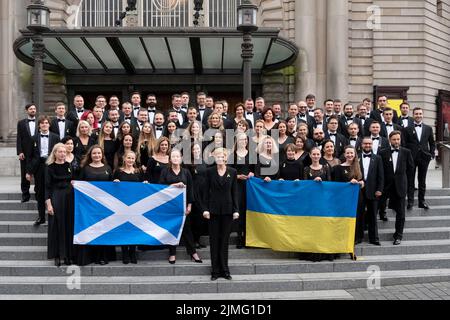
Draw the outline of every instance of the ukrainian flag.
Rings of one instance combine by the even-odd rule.
[[[359,185],[353,185],[349,183],[321,182],[309,181],[274,181],[267,183],[257,178],[252,178],[247,181],[247,208],[246,245],[250,247],[269,248],[278,251],[322,253],[354,253],[354,243],[356,218],[359,190]]]

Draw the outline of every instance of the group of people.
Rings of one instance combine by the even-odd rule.
[[[338,100],[326,100],[322,109],[316,106],[315,96],[309,94],[304,101],[289,105],[288,116],[284,119],[280,103],[266,106],[263,98],[238,103],[231,111],[226,101],[216,101],[202,92],[198,93],[195,107],[191,105],[189,93],[173,94],[172,105],[164,112],[159,110],[155,94],[149,94],[143,104],[139,92],[131,94],[131,102],[120,103],[118,96],[111,96],[108,103],[104,96],[98,96],[92,110],[85,108],[83,96],[74,97],[74,106],[67,110],[65,103],[56,103],[54,120],[44,115],[37,118],[36,105],[26,105],[27,118],[18,122],[17,153],[21,163],[22,202],[30,201],[30,180],[34,177],[39,216],[35,223],[36,227],[46,222],[45,210],[48,210],[48,259],[55,259],[55,263],[86,265],[94,262],[103,265],[115,259],[115,247],[73,245],[73,197],[71,184],[72,180],[128,182],[164,184],[187,189],[186,220],[181,239],[193,262],[203,263],[196,250],[202,248],[201,237],[209,233],[213,281],[220,277],[231,279],[228,264],[229,235],[234,227],[238,235],[237,249],[245,246],[246,180],[255,176],[269,183],[273,180],[305,180],[347,182],[360,185],[355,243],[360,243],[364,237],[364,228],[368,225],[370,243],[380,245],[377,226],[377,212],[385,222],[387,202],[396,213],[396,230],[393,236],[395,246],[401,243],[405,218],[405,207],[412,208],[414,201],[414,178],[417,167],[419,184],[419,207],[429,208],[425,201],[426,175],[429,161],[434,157],[435,145],[431,128],[423,123],[423,110],[415,107],[411,118],[409,104],[405,101],[401,106],[401,117],[387,105],[387,96],[380,96],[372,111],[370,99],[365,99],[355,110],[352,104],[343,104]],[[122,246],[122,263],[137,263],[136,246]],[[168,263],[176,264],[176,247],[170,245]]]

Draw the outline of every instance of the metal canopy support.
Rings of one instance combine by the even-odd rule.
[[[195,73],[197,74],[201,74],[203,73],[203,69],[202,54],[201,47],[200,38],[190,38],[190,44],[193,61]]]
[[[106,39],[110,45],[125,69],[128,74],[135,74],[136,70],[128,55],[122,45],[118,38],[114,37],[107,37]]]

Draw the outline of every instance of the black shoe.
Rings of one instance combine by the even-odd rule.
[[[413,204],[408,204],[407,206],[407,210],[412,210],[413,208]]]
[[[428,204],[424,202],[418,205],[420,206],[417,207],[422,208],[424,208],[422,209],[428,210],[429,208]]]
[[[176,263],[176,259],[174,260],[170,260],[170,256],[168,262],[173,265],[174,264]]]
[[[25,203],[30,201],[30,195],[25,195],[27,196],[22,196],[22,198],[21,203]]]
[[[191,260],[196,263],[202,263],[204,262],[200,259],[195,259],[193,255],[191,255]]]
[[[34,226],[38,226],[44,224],[45,224],[46,220],[45,222],[45,219],[38,218],[34,223]]]
[[[98,264],[102,265],[102,266],[107,264],[107,262],[102,260],[98,262],[100,263]]]
[[[61,263],[60,258],[55,258],[55,265],[56,267],[60,267],[61,265]]]
[[[225,273],[221,276],[225,279],[228,280],[232,280],[232,278],[230,274],[231,273]]]
[[[211,281],[216,281],[218,278],[218,276],[214,275],[211,276]]]
[[[399,239],[395,239],[393,243],[393,245],[400,245],[401,244],[401,240]]]
[[[129,265],[130,261],[128,258],[123,258],[122,260],[123,264],[127,265],[128,263]]]
[[[386,222],[388,221],[388,219],[386,215],[382,215],[384,216],[380,216],[380,220]]]
[[[64,265],[68,266],[72,265],[72,261],[71,263],[70,259],[65,258],[64,261]]]
[[[380,246],[381,246],[380,242],[378,241],[370,241],[369,243],[373,245]]]
[[[136,252],[132,252],[131,254],[130,252],[130,262],[133,264],[137,264],[137,257]]]

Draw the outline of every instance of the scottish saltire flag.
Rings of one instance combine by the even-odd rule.
[[[252,247],[270,248],[277,251],[321,253],[354,253],[354,242],[359,186],[346,183],[303,181],[274,181],[267,183],[260,179],[252,178],[247,181],[247,210],[246,245]]]
[[[185,220],[185,214],[186,194],[184,189],[161,185],[124,182],[117,183],[109,182],[92,182],[76,181],[74,185],[75,195],[75,227],[74,244],[93,245],[178,245],[180,240]]]

